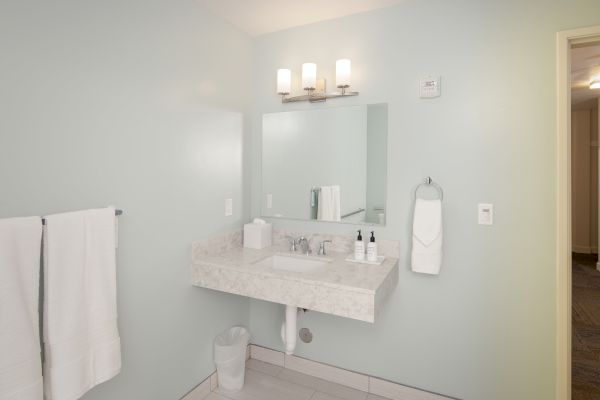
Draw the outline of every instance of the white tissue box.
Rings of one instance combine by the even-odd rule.
[[[249,223],[244,225],[244,229],[243,244],[245,248],[262,249],[271,246],[272,242],[272,224],[268,223],[260,224],[253,223]]]

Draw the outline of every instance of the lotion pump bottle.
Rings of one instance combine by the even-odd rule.
[[[367,247],[367,261],[373,262],[377,262],[378,256],[377,243],[375,242],[374,231],[371,231],[371,236],[370,241]]]
[[[358,230],[358,236],[354,246],[354,254],[355,260],[357,260],[361,261],[365,259],[365,250],[364,243],[362,239],[361,230]]]

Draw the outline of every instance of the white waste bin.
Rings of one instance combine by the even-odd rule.
[[[216,337],[214,341],[214,360],[217,367],[218,381],[220,387],[226,390],[234,391],[238,391],[242,389],[244,383],[245,371],[246,351],[250,338],[250,333],[245,327],[239,326],[235,326],[223,332]]]

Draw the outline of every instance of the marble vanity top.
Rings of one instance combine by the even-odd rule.
[[[246,249],[238,243],[227,247],[215,254],[198,254],[194,251],[191,269],[193,285],[249,297],[308,309],[369,322],[374,322],[378,310],[391,291],[395,288],[398,280],[398,259],[387,256],[381,265],[362,264],[344,261],[348,254],[344,252],[330,252],[325,256],[310,256],[311,259],[328,261],[326,266],[312,270],[300,272],[277,269],[261,261],[275,255],[302,257],[299,252],[292,253],[279,246],[275,246],[260,250]]]

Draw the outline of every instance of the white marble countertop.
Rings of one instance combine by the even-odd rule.
[[[305,272],[284,271],[258,263],[274,254],[301,256],[300,252],[291,253],[275,247],[258,250],[244,248],[235,244],[217,254],[194,255],[191,268],[193,285],[263,300],[276,302],[370,322],[374,322],[377,311],[398,282],[398,258],[387,257],[381,265],[362,264],[346,261],[347,253],[331,252],[321,257],[331,261],[324,267]]]
[[[349,255],[342,253],[329,253],[325,256],[309,256],[310,259],[322,259],[330,261],[325,268],[319,268],[313,271],[303,272],[286,271],[260,265],[259,261],[276,254],[295,257],[304,257],[300,252],[292,252],[280,251],[271,247],[259,250],[238,247],[220,254],[206,257],[196,262],[221,268],[283,278],[290,280],[297,280],[313,284],[319,284],[342,289],[366,293],[374,293],[379,287],[397,262],[396,258],[386,258],[381,265],[375,265],[351,262],[344,259]]]

